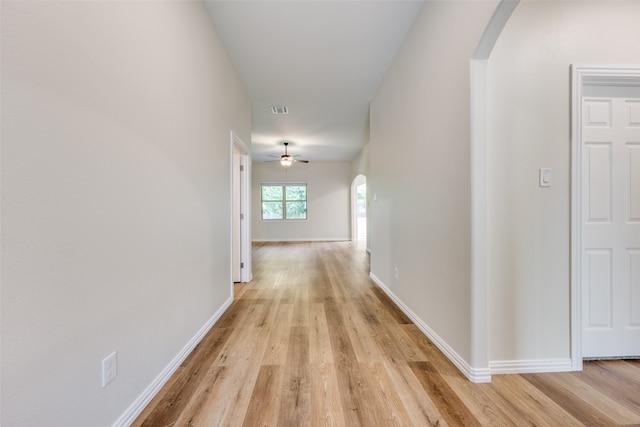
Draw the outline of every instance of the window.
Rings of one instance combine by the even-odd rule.
[[[262,220],[307,220],[307,188],[306,184],[262,184],[261,190],[262,212]]]

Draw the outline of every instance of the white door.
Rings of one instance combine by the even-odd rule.
[[[582,350],[584,358],[602,358],[640,356],[640,98],[604,97],[582,97],[582,182],[581,231],[582,323],[583,327]]]

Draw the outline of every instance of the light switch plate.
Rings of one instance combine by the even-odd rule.
[[[550,168],[540,168],[539,171],[539,186],[542,187],[549,187],[551,186],[552,178],[552,172]]]

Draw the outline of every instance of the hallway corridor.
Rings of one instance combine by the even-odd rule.
[[[367,253],[348,242],[254,243],[254,281],[236,286],[236,300],[135,422],[135,426],[376,426],[424,426],[533,425],[544,426],[619,425],[640,424],[640,361],[591,362],[585,364],[585,372],[494,376],[492,384],[474,384],[468,381],[368,277],[369,265]]]

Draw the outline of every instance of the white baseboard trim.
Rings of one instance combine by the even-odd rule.
[[[489,364],[489,368],[492,374],[510,374],[533,373],[566,372],[574,370],[571,359],[567,358],[568,359],[543,359],[521,360],[512,360],[490,361]]]
[[[230,297],[201,328],[194,336],[159,375],[114,423],[112,427],[129,427],[165,384],[181,364],[208,332],[232,303],[234,297]]]
[[[351,241],[351,238],[306,238],[302,239],[253,239],[252,242],[259,243],[282,242],[284,243],[289,242],[334,242]]]
[[[417,326],[443,353],[471,382],[478,383],[485,383],[491,381],[491,372],[489,368],[481,369],[473,368],[452,348],[440,337],[405,304],[378,278],[371,272],[370,277]]]

